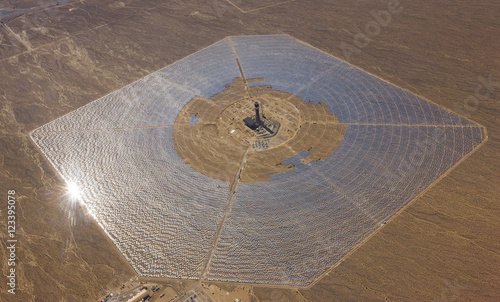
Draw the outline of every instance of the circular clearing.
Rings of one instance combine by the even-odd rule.
[[[226,136],[247,147],[251,145],[254,151],[268,150],[279,146],[294,137],[300,128],[300,111],[290,101],[294,96],[284,92],[270,90],[268,91],[259,93],[257,97],[246,97],[231,104],[223,110],[217,122],[217,128],[221,136]],[[259,107],[259,118],[262,122],[263,126],[253,129],[249,127],[243,120],[250,118],[252,121],[256,121],[255,102]]]
[[[339,145],[345,130],[345,125],[339,123],[336,115],[329,112],[325,104],[320,103],[306,102],[297,96],[283,91],[273,90],[271,86],[249,86],[240,78],[235,78],[232,83],[225,86],[225,90],[208,99],[197,96],[184,106],[178,116],[174,125],[173,138],[178,155],[195,170],[210,177],[234,183],[237,179],[244,182],[259,182],[268,180],[271,175],[287,171],[297,166],[293,163],[284,163],[287,159],[304,150],[306,154],[299,158],[303,164],[312,160],[316,161],[326,158]],[[256,111],[257,104],[259,108],[258,118]],[[258,81],[258,78],[247,82]]]

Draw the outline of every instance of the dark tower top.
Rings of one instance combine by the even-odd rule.
[[[261,125],[261,122],[259,110],[260,106],[259,108],[259,103],[257,102],[254,103],[255,107],[255,120],[257,124],[257,125]]]

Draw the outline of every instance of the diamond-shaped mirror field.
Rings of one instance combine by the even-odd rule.
[[[269,36],[229,37],[37,129],[31,133],[32,139],[67,183],[75,184],[80,189],[80,200],[141,276],[181,278],[304,286],[312,282],[463,158],[478,147],[487,137],[483,127],[399,88],[286,35]],[[196,96],[208,98],[224,90],[237,77],[260,80],[247,82],[248,87],[265,85],[315,103],[324,103],[345,127],[341,142],[328,157],[303,164],[297,161],[296,167],[285,172],[272,175],[269,181],[231,183],[202,175],[179,157],[173,142],[173,127],[179,111]]]

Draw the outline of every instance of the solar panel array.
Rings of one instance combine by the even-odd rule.
[[[483,127],[407,92],[288,36],[278,35],[227,38],[33,131],[31,137],[66,182],[76,184],[81,190],[80,200],[141,276],[199,279],[204,276],[209,280],[292,285],[308,285],[461,159],[486,139]],[[172,129],[177,113],[196,95],[209,98],[241,74],[234,55],[238,58],[246,78],[264,78],[264,82],[255,82],[248,85],[272,85],[274,89],[285,91],[316,103],[323,101],[347,128],[340,144],[330,156],[321,161],[302,164],[297,159],[306,155],[306,151],[289,160],[297,164],[296,168],[273,176],[268,182],[239,183],[233,197],[228,182],[212,179],[197,172],[179,158],[172,141]]]
[[[273,176],[271,180],[261,183],[240,183],[232,208],[220,237],[208,279],[222,281],[245,280],[276,284],[307,285],[338,260],[430,184],[481,141],[479,129],[475,127],[445,127],[439,131],[427,126],[349,125],[343,140],[331,156],[323,161],[303,165],[294,170]]]
[[[246,78],[264,78],[265,82],[255,82],[250,85],[272,85],[274,89],[288,92],[298,96],[305,100],[310,100],[316,103],[321,102],[325,103],[330,111],[336,114],[342,123],[371,123],[404,124],[459,125],[471,125],[470,121],[443,109],[401,89],[379,79],[349,64],[287,36],[280,35],[272,36],[232,37],[233,43]]]

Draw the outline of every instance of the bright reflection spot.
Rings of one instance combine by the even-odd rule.
[[[78,186],[74,183],[68,183],[67,188],[69,194],[71,198],[77,199],[79,198],[79,194],[80,194]]]

